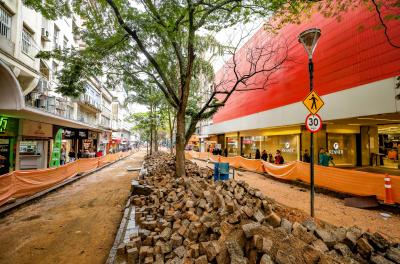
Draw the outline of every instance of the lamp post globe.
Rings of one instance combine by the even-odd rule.
[[[313,65],[312,56],[314,52],[319,39],[321,35],[321,30],[317,28],[313,28],[306,30],[301,33],[298,38],[299,42],[303,45],[308,55],[309,62],[308,64],[310,83],[310,92],[314,91],[313,90],[313,73],[314,69]],[[310,133],[310,190],[310,211],[311,217],[314,217],[314,197],[315,193],[314,184],[314,146],[313,133]]]
[[[317,28],[313,28],[305,30],[301,33],[300,34],[298,38],[299,42],[302,43],[309,57],[309,59],[311,59],[318,42],[319,39],[321,35],[321,30]]]

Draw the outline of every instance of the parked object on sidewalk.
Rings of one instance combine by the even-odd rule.
[[[390,205],[394,204],[394,202],[392,192],[391,180],[388,174],[385,174],[385,179],[384,177],[385,185],[384,183],[385,191],[385,198],[384,203]]]
[[[367,196],[363,197],[355,197],[345,198],[344,201],[345,206],[359,208],[371,208],[378,207],[379,205],[378,201],[376,198],[376,196]]]
[[[215,163],[214,166],[214,181],[223,180],[229,180],[229,163]]]

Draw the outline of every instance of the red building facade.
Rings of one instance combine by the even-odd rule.
[[[283,148],[288,145],[288,140],[295,144],[295,153],[291,159],[301,159],[301,155],[309,144],[303,124],[307,111],[301,102],[309,92],[308,58],[304,49],[297,39],[299,34],[306,29],[315,27],[321,29],[322,35],[313,56],[314,66],[314,88],[325,101],[324,109],[319,112],[325,122],[324,129],[317,134],[317,146],[331,150],[335,142],[343,148],[353,148],[344,159],[343,165],[351,166],[377,164],[385,163],[376,159],[378,152],[387,155],[389,151],[397,150],[397,139],[400,143],[400,128],[399,101],[394,98],[399,92],[396,88],[396,78],[400,73],[400,50],[390,45],[382,30],[377,28],[380,22],[376,13],[363,7],[343,14],[340,19],[324,17],[320,14],[316,14],[300,25],[287,25],[275,37],[261,29],[240,49],[236,56],[238,60],[245,60],[246,50],[252,47],[260,47],[273,38],[279,43],[286,42],[288,49],[288,59],[279,70],[273,73],[271,83],[265,90],[256,90],[244,92],[235,92],[224,107],[214,116],[209,134],[225,134],[226,141],[221,143],[227,147],[232,147],[232,137],[236,142],[236,146],[230,155],[246,155],[259,147],[272,151]],[[400,21],[387,21],[389,35],[394,43],[400,44]],[[261,74],[250,81],[256,86],[260,86],[264,80]],[[280,140],[273,138],[273,147],[268,147],[268,142],[271,138],[279,136],[287,138]],[[217,78],[227,78],[222,68],[217,74]],[[244,145],[250,138],[253,143],[250,148]],[[398,167],[398,155],[391,165]],[[289,135],[296,135],[296,141]],[[386,141],[392,141],[388,145]]]

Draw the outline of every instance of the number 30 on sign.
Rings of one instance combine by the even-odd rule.
[[[322,121],[321,117],[317,114],[313,115],[314,114],[309,114],[306,118],[305,124],[307,129],[312,133],[318,132],[322,127]]]

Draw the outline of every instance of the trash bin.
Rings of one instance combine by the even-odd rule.
[[[214,166],[214,181],[223,180],[229,180],[229,163],[215,163]]]

